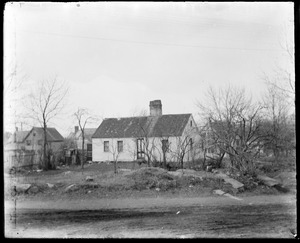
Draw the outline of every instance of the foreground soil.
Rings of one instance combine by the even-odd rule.
[[[295,196],[270,196],[261,196],[245,197],[241,200],[237,200],[220,196],[193,198],[168,198],[162,197],[133,199],[135,198],[111,199],[60,200],[49,202],[26,200],[12,204],[6,201],[6,226],[5,233],[6,237],[19,238],[294,238],[296,233],[296,201]]]

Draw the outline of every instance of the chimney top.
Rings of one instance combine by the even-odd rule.
[[[75,135],[78,131],[79,129],[79,126],[75,126]]]
[[[162,114],[162,105],[161,100],[152,100],[154,101],[150,101],[150,116],[161,116]]]
[[[161,100],[152,100],[154,101],[150,101],[150,105],[161,105]]]

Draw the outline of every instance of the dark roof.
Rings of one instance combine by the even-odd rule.
[[[63,141],[64,139],[62,135],[54,128],[50,127],[47,127],[47,138],[48,142]],[[25,140],[29,135],[32,131],[34,131],[40,134],[43,134],[43,128],[41,127],[33,127],[31,130],[24,139]]]
[[[186,125],[191,115],[192,114],[176,114],[172,115],[152,116],[129,117],[125,118],[112,118],[104,119],[91,138],[115,138],[146,137],[144,136],[152,137],[175,136],[181,136]]]
[[[152,134],[153,137],[166,136],[181,136],[186,125],[191,115],[192,114],[179,114],[177,115],[164,115],[160,116],[155,125]]]

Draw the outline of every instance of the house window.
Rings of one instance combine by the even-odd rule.
[[[109,141],[104,141],[104,152],[109,152]]]
[[[42,145],[43,141],[41,138],[39,141],[38,139],[38,145]]]
[[[123,141],[117,141],[117,146],[118,152],[123,152]]]
[[[169,143],[168,139],[163,139],[162,142],[162,150],[163,152],[167,152],[169,148]]]
[[[87,151],[92,151],[92,144],[87,144]]]
[[[193,125],[191,120],[190,123],[191,128]]]
[[[31,145],[31,140],[26,140],[26,145],[29,146]]]
[[[87,160],[92,160],[92,144],[89,144],[88,142],[87,147]]]

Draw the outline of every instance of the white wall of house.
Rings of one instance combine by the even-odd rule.
[[[198,128],[192,115],[190,118],[185,128],[183,133],[183,137],[186,136],[190,136],[188,137],[192,138],[193,144],[193,148],[189,153],[187,158],[185,158],[185,161],[189,161],[193,159],[199,159],[201,156],[202,149],[201,148],[201,136],[200,136]]]
[[[100,162],[108,161],[114,161],[114,156],[118,156],[118,161],[132,161],[136,159],[136,140],[133,138],[93,138],[92,141],[92,157],[93,161],[102,161]],[[123,149],[122,153],[117,151],[118,146],[118,141],[123,141]],[[109,151],[105,152],[104,149],[104,142],[108,140],[109,146]]]
[[[93,161],[102,161],[100,162],[109,161],[114,161],[114,157],[119,161],[129,162],[137,159],[137,145],[136,138],[123,138],[105,139],[93,138],[93,144],[92,142],[93,149],[93,153],[92,157]],[[148,148],[145,144],[145,152],[152,155],[152,161],[154,158],[158,161],[163,162],[162,139],[167,139],[169,144],[169,149],[166,153],[166,160],[169,162],[174,162],[178,161],[178,155],[180,151],[179,145],[184,141],[188,142],[188,140],[183,137],[172,137],[148,138],[146,144],[149,143]],[[185,156],[183,161],[189,161],[196,158],[200,155],[195,150],[196,148],[191,150],[187,147]],[[123,141],[123,151],[118,153],[117,149],[117,141]],[[106,140],[109,144],[109,151],[107,152],[104,151],[104,143]],[[147,156],[144,157],[147,159]]]

